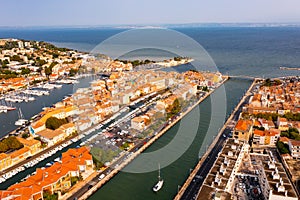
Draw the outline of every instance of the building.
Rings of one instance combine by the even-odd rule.
[[[20,162],[20,161],[24,160],[31,155],[30,150],[31,149],[25,146],[24,147],[9,154],[7,154],[11,157],[11,161],[12,165],[13,165]]]
[[[24,146],[29,148],[30,150],[30,154],[33,155],[40,151],[41,149],[41,141],[33,139],[26,139],[18,137],[16,137],[20,143],[22,143]]]
[[[239,167],[245,154],[249,152],[249,144],[236,139],[228,138],[223,148],[210,171],[203,183],[202,187],[201,187],[197,196],[197,200],[208,199],[213,199],[212,196],[217,193],[225,199],[230,199],[232,191],[234,184],[234,179],[238,172]]]
[[[260,170],[257,170],[258,178],[261,189],[265,199],[270,200],[299,200],[296,193],[281,163],[276,160],[275,155],[273,156],[272,151],[269,151],[268,154],[253,155],[253,160],[255,156],[256,163],[256,167]]]
[[[93,171],[93,163],[92,156],[89,151],[86,147],[82,147],[77,149],[70,149],[66,152],[62,154],[61,162],[54,163],[51,167],[45,168],[37,169],[35,174],[29,177],[23,182],[17,183],[11,186],[6,190],[0,192],[0,199],[19,200],[42,200],[45,192],[52,194],[56,193],[60,199],[63,199],[62,194],[69,191],[71,187],[71,178],[74,177],[80,177],[80,175],[84,179],[90,175]]]
[[[277,142],[279,137],[280,137],[280,130],[276,129],[272,129],[270,130],[264,130],[266,131],[258,130],[254,130],[253,135],[253,144],[262,145],[268,145],[275,146]]]
[[[277,125],[279,130],[284,131],[288,130],[289,129],[288,122],[286,118],[278,117],[277,120]]]
[[[3,153],[1,153],[0,156],[0,171],[1,171],[11,166],[12,164],[11,156],[7,154]]]
[[[46,142],[49,145],[47,146],[51,146],[66,139],[67,135],[66,134],[63,130],[59,128],[59,129],[54,130],[46,129],[35,134],[40,137],[42,141]]]
[[[296,159],[300,158],[300,141],[289,139],[288,143],[289,147],[289,152],[290,150],[291,156],[295,159]]]
[[[241,140],[239,141],[244,141],[248,142],[250,137],[252,134],[252,129],[253,129],[252,125],[252,121],[250,120],[246,120],[240,119],[237,123],[234,129],[233,138],[236,139]]]
[[[150,120],[148,116],[140,116],[133,118],[131,121],[131,128],[132,128],[139,131],[143,131],[149,123]]]

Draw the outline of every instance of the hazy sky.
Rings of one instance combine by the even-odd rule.
[[[131,24],[155,24],[178,23],[184,23],[241,22],[300,22],[300,0],[83,0],[0,0],[1,4],[0,21],[0,26],[33,26],[94,25]]]

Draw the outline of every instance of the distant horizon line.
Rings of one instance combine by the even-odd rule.
[[[300,27],[300,22],[223,22],[203,22],[199,23],[160,23],[162,24],[157,23],[149,24],[151,23],[139,24],[118,24],[96,25],[28,25],[20,26],[22,25],[14,26],[0,26],[1,29],[18,29],[35,28],[33,29],[43,28],[47,29],[48,28],[117,28],[121,29],[134,28],[168,28],[201,27],[255,27]]]

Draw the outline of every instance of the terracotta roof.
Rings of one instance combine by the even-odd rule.
[[[33,199],[38,199],[41,195],[43,188],[50,186],[55,183],[60,179],[65,176],[71,171],[78,171],[78,165],[85,165],[86,160],[92,160],[92,157],[87,147],[82,147],[77,149],[70,149],[66,152],[62,154],[62,163],[56,162],[51,167],[42,169],[37,168],[36,174],[29,177],[24,181],[13,185],[9,187],[6,191],[0,191],[0,199],[7,197],[12,197],[12,195],[20,195],[16,199],[24,200]]]
[[[0,161],[7,158],[8,156],[8,155],[4,153],[0,153]]]
[[[280,137],[279,141],[284,142],[282,143],[287,143],[289,140],[289,138],[285,137]]]
[[[24,154],[24,153],[29,152],[30,152],[30,148],[26,147],[24,147],[20,149],[15,151],[10,154],[8,155],[10,155],[12,159]]]
[[[57,136],[62,135],[60,134],[64,134],[64,132],[60,129],[52,130],[48,129],[44,129],[46,130],[43,130],[37,133],[36,134],[41,136],[45,138],[52,139]]]
[[[33,139],[26,139],[18,137],[17,136],[18,141],[25,145],[26,146],[32,146],[37,144],[41,144],[41,142],[37,140]]]
[[[258,129],[254,130],[254,135],[265,136],[265,135],[264,131],[260,130],[256,130]]]
[[[300,141],[296,140],[289,139],[291,140],[289,140],[293,146],[300,146]]]
[[[252,121],[248,120],[239,120],[236,125],[235,128],[236,130],[241,131],[249,131],[250,128],[252,124]]]

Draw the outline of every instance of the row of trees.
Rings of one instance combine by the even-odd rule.
[[[279,85],[281,84],[281,81],[279,80],[272,80],[268,78],[269,79],[267,79],[263,82],[262,86],[267,86],[267,87]]]
[[[300,121],[300,113],[292,113],[290,112],[283,115],[280,115],[276,113],[259,113],[254,115],[254,117],[259,118],[261,118],[269,120],[276,121],[278,117],[283,117],[290,121]]]
[[[135,60],[131,61],[127,60],[121,60],[117,59],[114,61],[119,61],[124,63],[125,64],[131,63],[133,67],[134,67],[145,64],[155,63],[155,61],[147,60],[149,59],[143,60]]]
[[[280,135],[282,137],[286,137],[290,139],[296,140],[300,140],[300,138],[299,131],[295,128],[290,128],[286,131],[282,131]]]
[[[6,138],[1,141],[0,144],[0,153],[4,153],[11,150],[17,150],[24,147],[24,145],[18,141],[16,137],[12,136],[7,138]]]

